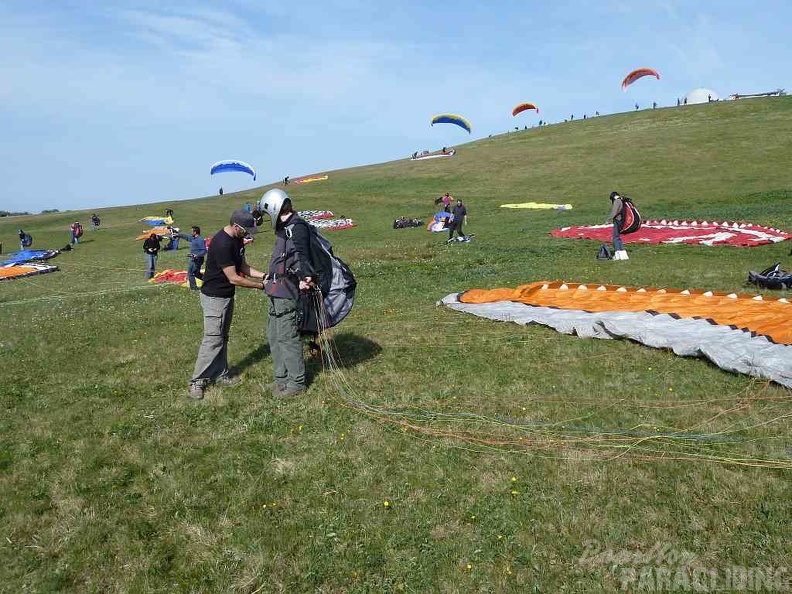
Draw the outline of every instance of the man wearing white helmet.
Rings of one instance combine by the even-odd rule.
[[[307,223],[298,217],[286,192],[277,188],[270,190],[263,195],[258,204],[259,210],[269,215],[276,237],[268,273],[265,278],[265,291],[269,297],[267,335],[274,366],[274,383],[270,386],[273,394],[278,397],[291,397],[305,391],[305,365],[297,318],[297,302],[300,291],[308,291],[314,283],[316,275],[310,259],[310,231]]]

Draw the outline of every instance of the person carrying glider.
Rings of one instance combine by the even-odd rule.
[[[435,204],[439,204],[442,203],[444,211],[450,213],[451,211],[451,205],[453,201],[453,198],[448,191],[446,194],[435,200]]]
[[[190,235],[184,234],[179,234],[179,237],[184,239],[190,242],[190,248],[188,256],[188,267],[187,272],[189,287],[193,292],[198,290],[196,279],[203,279],[201,269],[207,252],[205,240],[201,235],[201,230],[199,226],[192,226]]]
[[[156,263],[159,251],[161,248],[161,243],[158,235],[152,232],[149,237],[144,241],[143,248],[147,266],[146,269],[146,277],[144,278],[150,279],[154,276]]]
[[[298,322],[298,299],[301,292],[306,292],[314,288],[317,275],[311,259],[311,236],[308,224],[298,216],[287,193],[277,188],[266,192],[259,201],[259,209],[269,215],[276,237],[266,281],[265,291],[269,298],[267,335],[274,366],[274,383],[270,385],[273,396],[284,398],[295,396],[305,391],[306,387],[304,357]]]
[[[610,198],[612,205],[611,210],[606,220],[606,224],[613,223],[613,247],[614,251],[613,260],[625,260],[629,259],[621,238],[620,232],[623,221],[623,212],[624,204],[621,196],[616,190],[610,193]]]
[[[464,240],[465,236],[462,230],[463,226],[463,223],[467,223],[467,210],[461,199],[458,199],[455,206],[453,207],[451,228],[449,230],[449,240],[450,242],[453,238],[455,230],[459,237]]]
[[[201,302],[204,319],[204,333],[197,357],[192,378],[189,383],[188,398],[203,399],[206,387],[210,382],[223,387],[231,387],[240,383],[242,379],[229,375],[227,356],[229,333],[234,310],[235,288],[242,287],[264,290],[264,273],[251,267],[246,261],[243,238],[255,229],[252,215],[241,209],[232,213],[228,224],[214,235],[208,249],[201,293]]]
[[[75,221],[75,222],[71,224],[69,228],[70,232],[70,244],[74,245],[79,243],[79,239],[83,233],[83,227],[79,221]]]
[[[18,235],[20,242],[20,250],[23,251],[27,248],[31,247],[33,239],[31,235],[25,232],[20,227]]]

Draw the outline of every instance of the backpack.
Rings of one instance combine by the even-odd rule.
[[[33,236],[27,233],[26,233],[23,238],[21,243],[24,247],[28,247],[32,246],[33,240]]]
[[[82,237],[83,233],[83,228],[81,224],[79,223],[75,223],[74,228],[74,235],[77,239],[78,238]]]
[[[621,198],[623,203],[622,212],[622,221],[620,230],[620,234],[628,234],[637,231],[641,226],[642,222],[641,215],[629,197],[623,196]]]
[[[315,227],[301,218],[285,228],[287,238],[291,239],[293,226],[297,224],[305,224],[309,231],[309,256],[313,267],[317,274],[316,285],[322,296],[323,310],[322,320],[313,309],[313,303],[310,294],[299,293],[298,308],[300,331],[305,334],[316,334],[320,331],[335,326],[343,320],[351,310],[354,303],[356,280],[349,266],[339,258],[334,255],[332,245]]]
[[[611,260],[613,255],[612,251],[607,244],[602,244],[599,249],[597,256],[597,260]]]

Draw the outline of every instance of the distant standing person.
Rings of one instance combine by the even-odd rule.
[[[94,231],[98,229],[100,225],[100,220],[98,216],[94,213],[91,217],[92,230]]]
[[[83,227],[79,221],[75,221],[75,222],[71,224],[69,228],[70,232],[70,244],[74,245],[79,243],[79,239],[83,233]]]
[[[227,353],[230,328],[234,310],[235,288],[242,287],[264,290],[264,273],[249,266],[246,260],[243,239],[254,227],[253,215],[242,210],[232,212],[229,223],[214,235],[208,250],[201,294],[204,324],[203,338],[198,353],[193,375],[189,383],[188,398],[202,399],[207,385],[211,382],[224,388],[240,384],[240,378],[229,376]]]
[[[467,223],[467,210],[461,199],[458,199],[452,213],[452,222],[449,231],[449,241],[453,238],[455,230],[460,238],[465,238],[463,231],[463,223]]]
[[[244,212],[251,212],[251,206],[249,201],[245,201],[243,209],[246,211]]]
[[[20,241],[20,250],[23,251],[33,243],[28,241],[28,234],[25,233],[21,227],[18,232],[18,236]]]
[[[201,230],[199,226],[192,226],[190,235],[180,233],[180,237],[190,242],[190,248],[188,256],[188,267],[187,271],[188,277],[189,287],[193,292],[198,290],[196,279],[202,279],[201,269],[207,252],[205,240],[201,235]]]
[[[146,261],[146,279],[151,279],[154,275],[158,253],[161,248],[161,243],[159,237],[155,233],[151,233],[149,237],[144,241],[143,248]]]
[[[223,188],[221,187],[220,186],[218,194],[221,196],[224,194]]]
[[[606,224],[612,223],[613,227],[613,232],[612,236],[614,253],[613,260],[627,260],[629,258],[621,240],[620,232],[623,221],[623,201],[621,196],[618,192],[614,191],[610,194],[610,198],[612,205],[611,210],[606,220]]]
[[[284,181],[284,185],[289,185],[290,181],[290,177],[289,176],[285,176]]]
[[[441,199],[443,206],[445,212],[451,212],[451,205],[453,201],[453,198],[448,191]]]

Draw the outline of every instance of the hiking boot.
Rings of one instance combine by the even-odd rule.
[[[267,385],[266,387],[268,391],[270,391],[273,396],[280,397],[282,393],[286,391],[287,385],[276,382]]]
[[[188,398],[198,400],[203,399],[204,395],[205,387],[203,382],[190,382],[188,390]]]
[[[234,387],[242,382],[241,378],[237,376],[222,375],[215,380],[214,384],[223,387]]]
[[[287,386],[284,390],[276,394],[273,391],[273,394],[280,398],[289,398],[294,397],[306,391],[306,386]]]

